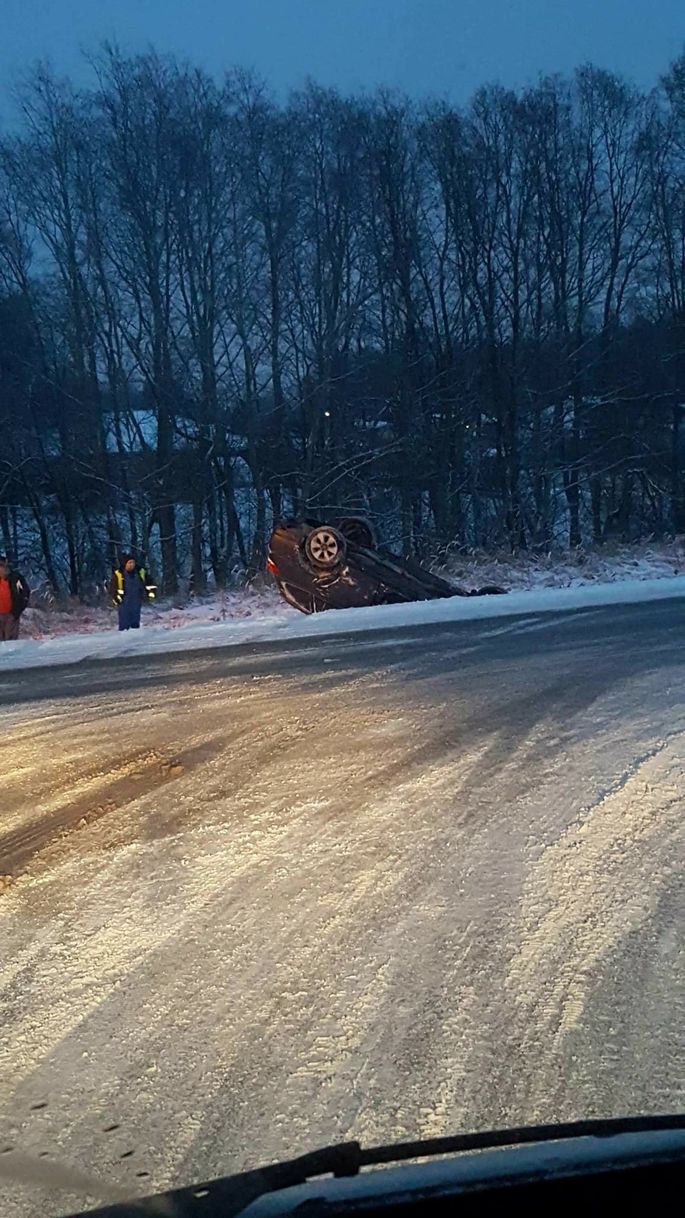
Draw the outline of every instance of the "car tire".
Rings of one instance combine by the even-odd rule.
[[[340,531],[349,543],[369,549],[376,548],[376,539],[372,527],[368,521],[360,517],[343,518],[338,522]]]
[[[306,557],[313,567],[320,570],[330,570],[337,566],[344,561],[346,554],[346,542],[344,537],[337,529],[327,526],[320,526],[311,530],[304,542],[304,551]]]

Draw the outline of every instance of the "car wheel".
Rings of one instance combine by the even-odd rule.
[[[372,527],[364,518],[351,517],[342,519],[339,523],[339,527],[346,540],[354,545],[370,549],[376,548],[376,541]]]
[[[346,554],[346,545],[344,537],[336,529],[326,526],[320,526],[312,530],[307,536],[304,543],[304,548],[306,556],[313,566],[323,570],[331,569],[343,561]]]

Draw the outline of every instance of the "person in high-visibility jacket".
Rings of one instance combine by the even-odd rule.
[[[120,631],[140,628],[142,604],[155,598],[155,586],[146,582],[146,573],[144,567],[138,565],[134,556],[130,554],[122,554],[119,566],[114,571],[109,584],[109,593],[118,610],[119,626]]]

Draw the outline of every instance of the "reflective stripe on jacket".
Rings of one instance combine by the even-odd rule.
[[[115,604],[119,605],[123,603],[125,595],[125,572],[120,568],[116,568],[110,581],[109,588],[109,593]],[[146,577],[145,567],[141,567],[131,574],[137,575],[138,581],[140,604],[147,600],[155,600],[156,585],[147,585],[145,581]]]

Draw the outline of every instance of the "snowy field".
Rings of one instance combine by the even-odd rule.
[[[224,647],[233,645],[311,637],[513,615],[578,609],[588,606],[635,603],[685,595],[685,552],[680,542],[654,549],[624,547],[611,553],[593,554],[579,558],[522,559],[473,557],[463,561],[451,560],[446,570],[452,580],[467,588],[492,583],[508,589],[508,596],[451,600],[328,612],[308,618],[285,604],[273,588],[250,589],[208,597],[182,607],[149,606],[144,613],[144,629],[138,634],[117,632],[115,611],[81,606],[68,612],[36,607],[26,611],[23,639],[0,648],[0,670],[71,663],[91,659]]]

